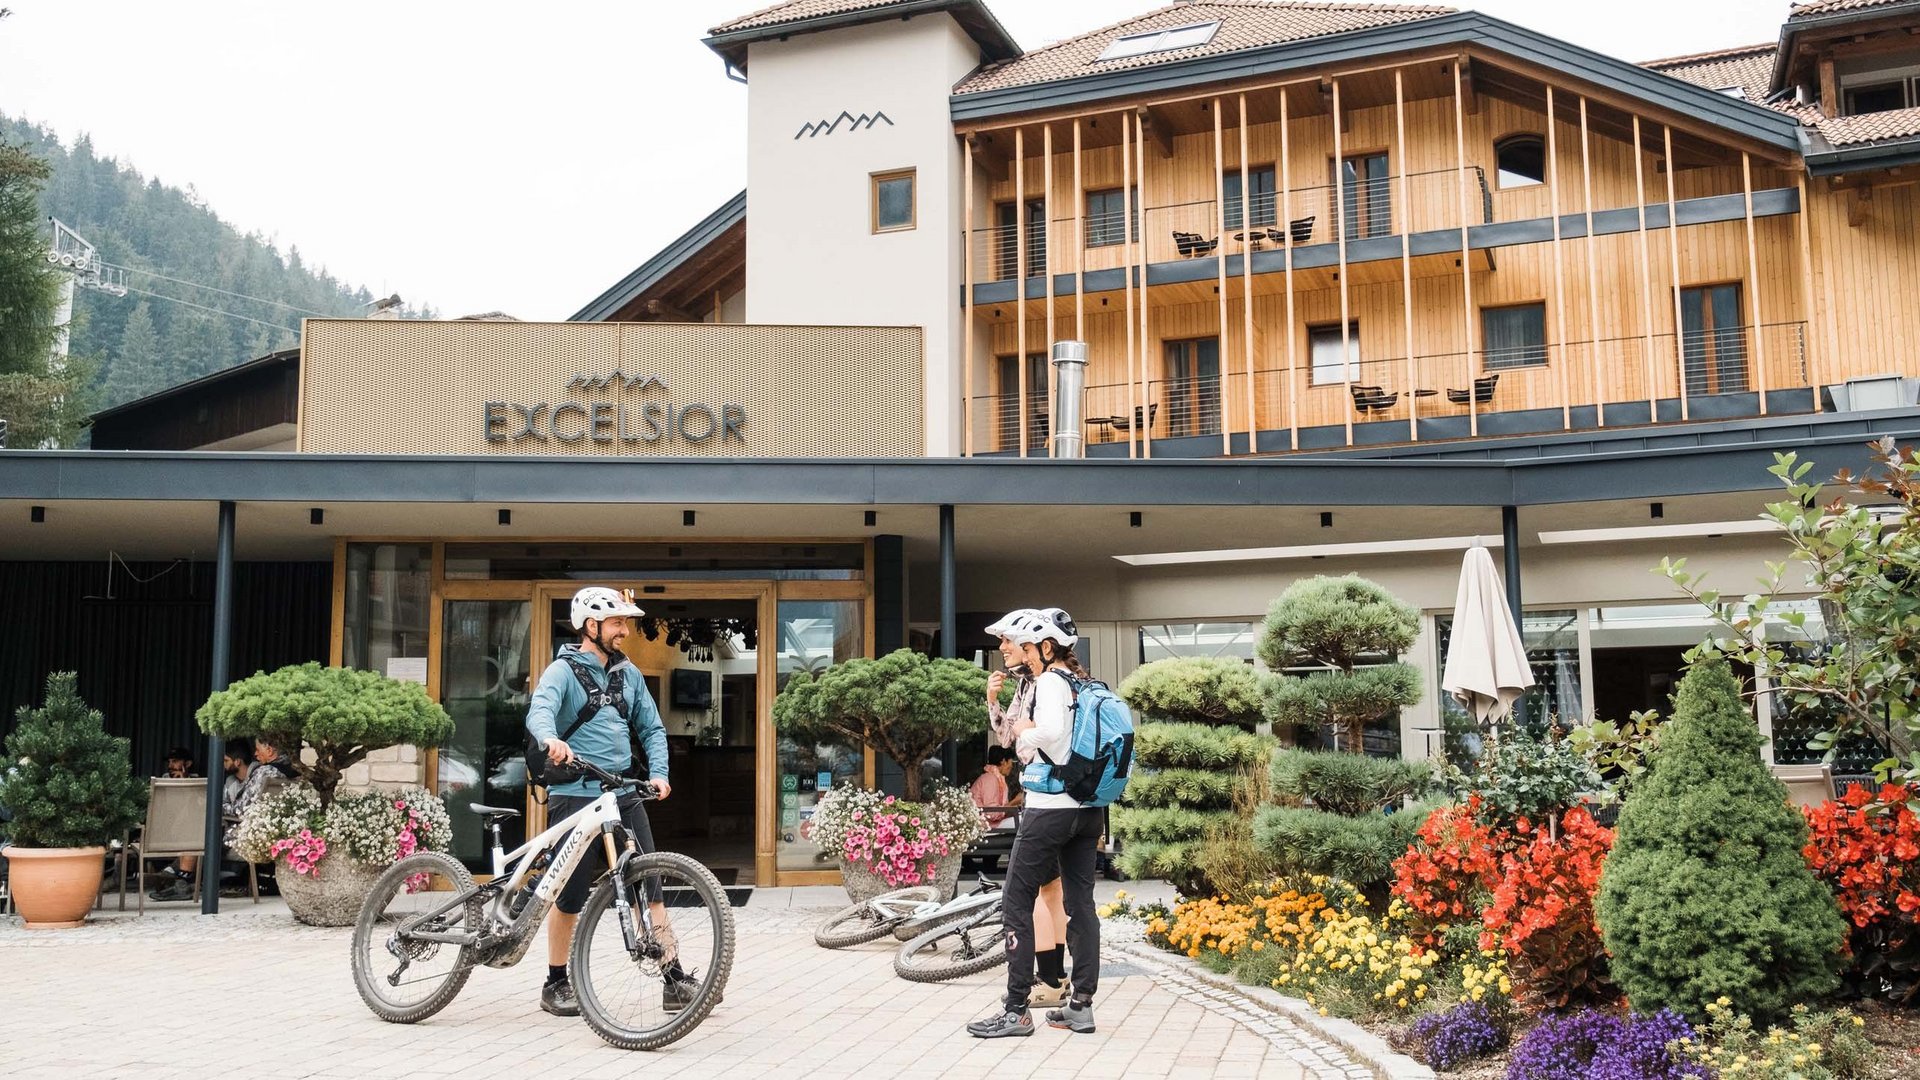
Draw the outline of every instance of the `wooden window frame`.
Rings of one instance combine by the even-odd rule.
[[[1355,198],[1359,218],[1367,228],[1347,237],[1348,243],[1397,235],[1398,218],[1403,210],[1395,205],[1396,157],[1389,146],[1369,148],[1342,148],[1338,155],[1328,154],[1327,195],[1329,206],[1333,207],[1331,218],[1342,231],[1351,226],[1346,220],[1344,204],[1335,206],[1345,194]],[[1346,161],[1375,157],[1385,158],[1384,175],[1378,181],[1356,181],[1356,183],[1378,183],[1383,193],[1388,228],[1383,232],[1375,232],[1373,211],[1376,204],[1369,189],[1366,199],[1345,190],[1354,185],[1345,184],[1341,176],[1341,169]]]
[[[918,200],[917,167],[870,173],[870,221],[872,233],[876,235],[911,231],[917,229],[917,206]],[[880,219],[880,188],[882,183],[902,179],[908,180],[911,186],[909,204],[909,220],[904,224],[882,226]]]
[[[1263,171],[1272,174],[1273,189],[1270,193],[1271,199],[1264,212],[1265,220],[1259,220],[1264,214],[1253,204],[1253,196],[1243,191],[1237,201],[1226,189],[1228,183],[1239,184],[1241,172],[1239,166],[1227,166],[1223,173],[1222,191],[1224,200],[1223,215],[1228,229],[1235,229],[1275,227],[1279,225],[1279,190],[1277,161],[1247,165],[1246,172],[1249,186],[1255,176]],[[1237,222],[1231,220],[1236,208],[1244,208],[1243,221]]]
[[[1493,139],[1491,145],[1493,153],[1493,171],[1495,175],[1495,190],[1501,191],[1522,190],[1545,186],[1548,169],[1547,156],[1547,142],[1544,133],[1527,130],[1516,130]],[[1520,184],[1507,184],[1503,182],[1503,170],[1500,164],[1502,146],[1522,139],[1530,139],[1539,143],[1542,166],[1540,179]]]

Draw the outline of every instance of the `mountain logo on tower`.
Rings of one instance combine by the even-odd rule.
[[[658,375],[627,374],[617,369],[605,375],[598,375],[586,373],[575,374],[566,384],[567,390],[606,390],[618,384],[621,389],[628,390],[638,387],[642,391],[655,387],[666,390],[665,382]]]
[[[890,126],[897,126],[884,112],[877,110],[870,115],[865,113],[856,116],[844,110],[830,121],[825,120],[804,123],[795,134],[794,139],[832,134],[843,122],[847,122],[847,131],[852,132],[865,128],[870,129],[883,120]]]

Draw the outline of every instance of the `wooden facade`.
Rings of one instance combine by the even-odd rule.
[[[1246,85],[961,130],[969,163],[967,416],[971,451],[1047,454],[1047,375],[1033,372],[1053,340],[1079,333],[1090,345],[1087,445],[1125,442],[1127,455],[1151,454],[1152,441],[1201,436],[1234,453],[1817,410],[1831,406],[1819,388],[1887,370],[1920,376],[1919,261],[1912,182],[1858,193],[1806,178],[1797,158],[1624,99],[1503,67],[1497,58],[1451,56],[1251,87]],[[1495,146],[1521,135],[1544,143],[1540,183],[1502,178]],[[1490,318],[1528,326],[1525,347],[1483,341]]]

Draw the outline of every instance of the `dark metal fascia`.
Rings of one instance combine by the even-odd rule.
[[[747,193],[744,189],[566,320],[572,322],[605,321],[633,299],[657,283],[745,218]]]
[[[1835,175],[1872,169],[1881,169],[1920,164],[1920,135],[1898,141],[1838,149],[1833,151],[1806,155],[1805,162],[1810,174],[1816,176]]]
[[[1783,149],[1798,150],[1797,122],[1789,116],[1478,13],[1464,12],[1389,26],[1349,32],[1148,68],[1100,74],[1034,85],[950,96],[950,113],[955,123],[1252,77],[1283,74],[1394,53],[1441,47],[1481,46],[1561,71],[1592,84],[1615,89],[1706,123]]]

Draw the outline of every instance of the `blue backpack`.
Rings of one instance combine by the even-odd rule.
[[[1064,762],[1053,762],[1042,753],[1022,771],[1021,784],[1026,791],[1044,794],[1067,794],[1085,807],[1107,807],[1122,796],[1130,778],[1135,728],[1128,707],[1108,686],[1096,680],[1081,681],[1059,671],[1051,672],[1066,679],[1074,695],[1070,757]]]

